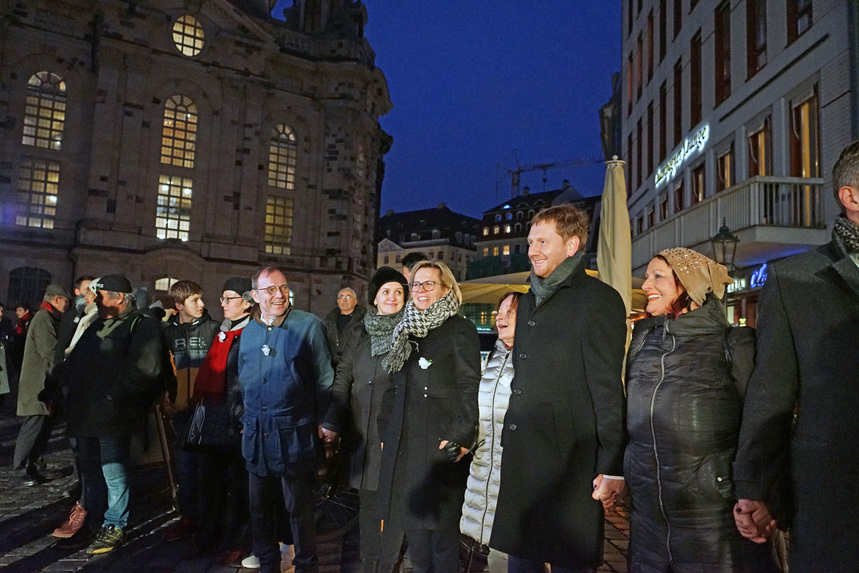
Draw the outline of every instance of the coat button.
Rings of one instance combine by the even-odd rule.
[[[514,424],[510,424],[509,427],[510,430],[513,431],[517,430],[517,426],[514,422]]]
[[[521,389],[517,388],[516,387],[513,391],[514,394],[517,395],[521,395],[522,392]]]
[[[262,406],[261,410],[263,411],[267,411],[267,406]]]
[[[264,438],[268,438],[269,434],[267,433],[265,433],[263,434]]]
[[[263,377],[262,382],[264,385],[267,381],[267,379],[265,378],[264,379]]]
[[[270,326],[268,326],[267,329],[267,331],[271,332],[272,331],[272,327]]]
[[[533,320],[529,320],[527,324],[532,327],[536,325],[536,322]]]
[[[427,395],[428,394],[423,394],[423,398],[424,396],[426,399]]]
[[[523,352],[519,354],[519,359],[521,359],[523,360],[527,358],[527,354]]]

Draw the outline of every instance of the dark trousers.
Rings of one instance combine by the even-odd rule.
[[[35,475],[43,464],[42,456],[54,426],[54,416],[40,415],[25,416],[17,438],[13,458],[13,474],[20,477],[26,475]]]
[[[221,448],[201,452],[203,482],[202,515],[196,541],[199,546],[206,548],[222,543],[224,549],[250,549],[250,523],[248,493],[248,474],[245,468],[245,463],[238,446],[233,449]]]
[[[540,562],[516,557],[512,555],[508,555],[508,573],[546,573],[546,567],[544,563]],[[597,570],[590,568],[583,569],[551,565],[551,573],[593,573]]]
[[[81,496],[83,508],[87,510],[85,521],[87,525],[98,528],[102,526],[104,519],[104,514],[107,508],[107,488],[101,466],[101,450],[99,438],[76,438],[76,445],[77,454],[76,458],[81,478],[82,492]]]
[[[459,532],[455,530],[406,529],[405,533],[408,540],[408,552],[415,573],[456,573],[459,569]]]
[[[103,523],[97,525],[113,525],[119,529],[125,529],[128,523],[130,492],[129,474],[130,436],[105,436],[94,438],[78,438],[78,446],[81,471],[88,473],[83,482],[87,488],[87,520],[91,522],[89,512],[93,511],[93,518],[99,514],[103,514]]]
[[[202,514],[201,505],[203,478],[201,456],[199,452],[183,450],[177,447],[174,451],[174,458],[176,466],[176,476],[178,488],[177,496],[179,503],[179,510],[182,515],[198,522]]]
[[[279,573],[281,557],[278,542],[278,494],[282,493],[284,505],[289,516],[289,522],[295,549],[295,558],[293,562],[296,573],[318,571],[317,544],[314,511],[313,487],[315,479],[313,473],[308,473],[291,476],[259,476],[249,472],[249,492],[251,521],[253,533],[253,553],[260,559],[260,573]]]
[[[376,491],[361,489],[359,493],[360,504],[359,517],[360,545],[360,557],[365,573],[390,573],[399,559],[399,555],[404,535],[403,527],[394,520],[385,519],[384,531],[380,531],[381,521],[376,512]]]

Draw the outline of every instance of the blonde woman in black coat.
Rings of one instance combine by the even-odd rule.
[[[386,393],[380,420],[380,431],[384,444],[378,498],[385,525],[391,521],[401,524],[405,530],[414,572],[456,572],[459,567],[458,543],[459,523],[469,467],[462,459],[475,436],[478,417],[478,388],[480,377],[479,341],[475,325],[457,314],[462,299],[459,287],[445,263],[425,261],[415,267],[412,274],[411,297],[405,308],[403,320],[394,331],[391,350],[384,360],[385,367],[394,374],[394,387]]]

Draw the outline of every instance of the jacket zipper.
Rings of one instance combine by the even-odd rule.
[[[489,498],[490,477],[494,468],[493,467],[495,439],[495,422],[494,418],[495,404],[498,388],[498,383],[504,374],[505,368],[510,356],[510,351],[506,351],[504,358],[500,367],[498,376],[496,377],[494,387],[491,404],[490,417],[490,426],[492,430],[492,436],[490,448],[489,469],[489,473],[487,477],[484,494],[484,506],[480,524],[480,543],[484,544],[485,519],[488,512]]]
[[[655,398],[658,391],[665,378],[665,357],[672,353],[676,348],[676,339],[672,334],[672,349],[663,354],[660,360],[661,370],[660,380],[654,388],[652,393],[650,407],[650,425],[653,447],[653,451],[656,463],[656,476],[658,491],[658,495],[660,510],[667,527],[666,547],[669,559],[669,567],[673,568],[674,560],[670,545],[671,541],[671,525],[664,507],[663,492],[661,480],[661,472],[654,421]],[[666,332],[668,332],[668,327],[666,323]]]

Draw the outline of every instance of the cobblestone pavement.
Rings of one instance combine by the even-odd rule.
[[[212,555],[191,555],[190,545],[182,541],[167,543],[160,540],[161,528],[178,517],[172,508],[165,472],[162,466],[139,466],[133,473],[128,541],[114,552],[100,556],[87,556],[83,550],[71,550],[57,547],[51,533],[66,517],[75,500],[63,494],[73,482],[73,460],[61,426],[55,429],[46,456],[49,467],[60,470],[65,476],[42,485],[25,487],[10,476],[11,461],[20,421],[14,414],[15,405],[12,396],[8,396],[0,412],[0,535],[0,569],[13,572],[52,571],[127,571],[203,573],[234,572],[239,569],[212,563]],[[339,530],[320,539],[320,573],[349,572],[358,570],[357,524],[343,536]],[[625,573],[629,527],[628,514],[624,509],[606,516],[605,563],[599,572]],[[401,570],[405,573],[412,571],[407,557]]]

